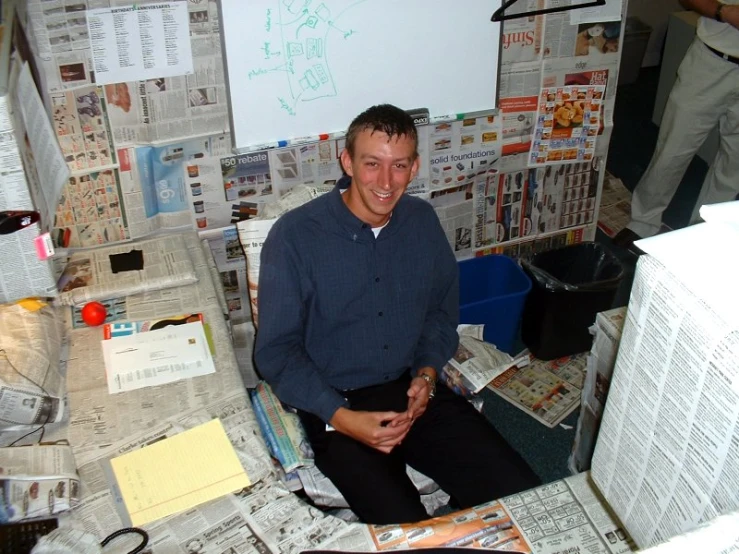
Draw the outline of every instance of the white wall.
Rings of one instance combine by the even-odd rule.
[[[668,23],[669,14],[675,11],[684,11],[678,0],[629,0],[627,12],[627,16],[635,16],[648,25],[652,27],[652,31],[643,62],[641,66],[653,66],[659,64],[660,58]]]

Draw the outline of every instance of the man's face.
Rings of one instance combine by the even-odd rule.
[[[373,227],[380,227],[387,222],[395,206],[418,171],[419,160],[415,155],[416,143],[406,135],[389,137],[386,133],[366,130],[356,136],[353,157],[345,149],[340,156],[345,172],[352,178],[352,184],[343,196],[345,203],[355,216]]]

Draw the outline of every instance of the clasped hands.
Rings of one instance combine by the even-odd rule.
[[[337,410],[330,421],[330,425],[337,431],[384,453],[389,453],[404,440],[414,422],[425,413],[429,400],[430,386],[422,377],[414,377],[411,381],[408,391],[408,406],[404,412],[386,411],[379,412],[363,411],[357,411],[342,407]]]

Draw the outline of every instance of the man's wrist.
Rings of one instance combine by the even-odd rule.
[[[436,393],[436,389],[437,375],[436,370],[430,367],[425,367],[418,370],[416,377],[423,379],[426,383],[429,389],[429,399],[433,399]]]
[[[739,5],[733,5],[725,4],[721,12],[722,21],[736,28],[739,29]]]
[[[417,376],[425,375],[429,375],[435,382],[437,378],[437,373],[435,369],[433,367],[429,366],[425,366],[418,369],[416,375]]]
[[[716,21],[724,23],[725,21],[722,14],[723,14],[723,10],[725,9],[725,4],[719,1],[716,9],[713,16]]]

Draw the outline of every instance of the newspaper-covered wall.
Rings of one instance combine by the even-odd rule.
[[[278,199],[297,185],[332,186],[341,175],[338,159],[345,142],[341,138],[232,156],[229,132],[217,2],[188,2],[190,40],[194,70],[193,74],[96,85],[87,26],[87,9],[129,5],[122,0],[63,5],[40,0],[29,0],[21,16],[41,78],[41,89],[72,174],[57,213],[55,240],[64,247],[90,246],[140,237],[162,230],[190,227],[200,230],[217,229],[254,217],[265,203]],[[499,110],[488,115],[434,123],[419,128],[421,167],[408,192],[424,197],[434,206],[458,259],[498,252],[516,256],[594,237],[613,112],[624,29],[622,20],[575,23],[568,12],[506,21],[503,25]],[[570,142],[585,134],[586,155],[578,159],[547,159],[544,166],[529,167],[531,154],[559,139]],[[524,11],[545,7],[545,0],[525,0],[508,9]],[[574,116],[561,125],[551,114],[569,109]],[[541,92],[553,90],[551,100]]]
[[[710,301],[711,287],[692,288],[653,256],[642,256],[639,260],[618,356],[592,463],[593,478],[607,500],[641,548],[652,546],[737,507],[736,493],[739,480],[739,393],[737,387],[739,368],[739,329],[732,304],[735,297],[734,276],[719,277],[729,283],[718,303]],[[714,254],[718,253],[724,230],[704,236],[700,243],[688,244],[689,249],[702,247]],[[696,276],[703,274],[706,285],[712,271],[724,272],[726,268],[694,263]],[[685,242],[676,237],[681,257],[687,252]],[[716,246],[704,246],[710,235]],[[685,229],[698,234],[702,229]],[[725,243],[733,244],[733,237]]]

